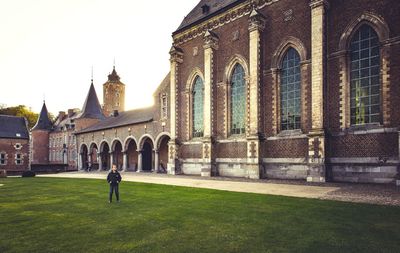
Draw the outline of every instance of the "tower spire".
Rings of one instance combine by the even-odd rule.
[[[91,73],[91,84],[93,84],[93,66],[92,64]]]

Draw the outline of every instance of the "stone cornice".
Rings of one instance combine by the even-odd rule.
[[[172,46],[169,53],[170,55],[170,61],[173,62],[182,63],[183,61],[183,52],[180,48],[173,46]]]
[[[173,43],[176,47],[186,42],[203,35],[208,31],[211,31],[226,24],[234,21],[242,17],[250,14],[254,9],[258,10],[263,8],[281,0],[249,0],[230,9],[225,12],[210,18],[201,23],[183,31],[174,35],[173,38]]]
[[[322,6],[328,9],[329,7],[329,2],[326,0],[311,0],[310,2],[310,6],[312,9],[315,8]]]
[[[251,32],[256,30],[260,31],[264,30],[265,26],[265,21],[266,21],[265,17],[261,14],[255,9],[253,9],[249,17],[249,31]]]
[[[204,49],[208,49],[211,48],[215,50],[218,50],[218,45],[219,39],[217,35],[211,31],[207,31],[204,36]]]

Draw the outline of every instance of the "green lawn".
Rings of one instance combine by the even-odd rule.
[[[122,202],[109,204],[107,200],[108,189],[105,180],[57,179],[35,178],[27,179],[9,178],[0,180],[0,208],[0,252],[72,252],[188,252],[345,252],[400,252],[400,208],[304,199],[188,188],[123,182],[120,189]]]

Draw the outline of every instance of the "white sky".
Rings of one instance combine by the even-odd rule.
[[[102,84],[107,81],[107,76],[112,70],[114,56],[116,60],[116,69],[126,87],[126,110],[151,105],[153,92],[169,71],[169,51],[172,41],[171,34],[199,0],[156,0],[152,1],[124,0],[0,0],[0,104],[11,106],[23,104],[39,113],[44,96],[49,111],[56,114],[69,108],[81,108],[89,89],[92,64],[94,68],[94,83],[101,104],[102,102]]]

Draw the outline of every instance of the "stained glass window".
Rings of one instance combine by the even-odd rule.
[[[283,60],[282,67],[281,77],[280,92],[280,96],[281,126],[281,130],[293,130],[301,128],[301,86],[300,63],[300,57],[297,51],[293,48],[289,48]]]
[[[204,109],[203,104],[204,106],[204,89],[203,80],[198,76],[197,76],[194,82],[192,95],[193,99],[192,111],[193,119],[193,137],[203,137],[204,129],[204,124],[203,119]]]
[[[381,120],[381,100],[380,69],[380,55],[379,40],[375,31],[369,25],[362,25],[355,34],[351,42],[350,52],[351,50],[350,95],[351,121],[351,125],[356,125],[372,123],[379,123]]]
[[[230,106],[231,110],[231,134],[245,134],[245,124],[246,94],[245,73],[243,68],[240,64],[236,64],[234,68],[233,73],[231,79],[231,102]]]

